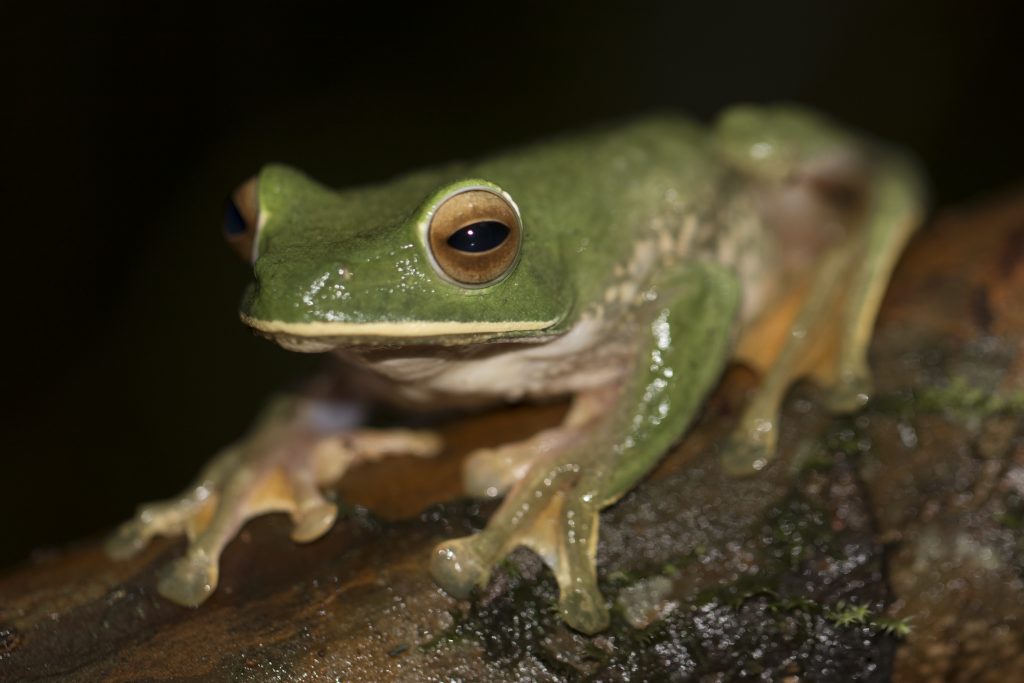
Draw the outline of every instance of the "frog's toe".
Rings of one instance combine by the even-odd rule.
[[[562,588],[559,603],[559,610],[562,617],[569,626],[587,635],[593,635],[607,628],[610,622],[610,616],[603,597],[595,585],[574,587],[570,589]]]
[[[479,533],[471,536],[450,540],[436,546],[431,559],[430,571],[435,580],[446,592],[459,599],[466,599],[475,587],[483,587],[489,579],[492,562],[482,556],[477,547]]]
[[[874,389],[873,382],[869,371],[865,368],[860,368],[855,371],[845,373],[839,381],[827,390],[824,402],[827,409],[831,412],[837,414],[844,414],[856,412],[866,405]]]
[[[754,474],[764,469],[775,456],[776,442],[774,433],[775,424],[756,424],[751,428],[739,427],[729,436],[724,445],[720,457],[723,470],[731,476],[745,476]]]
[[[188,531],[191,521],[206,508],[209,501],[204,499],[194,490],[172,499],[141,506],[133,518],[122,524],[105,542],[104,550],[111,559],[118,560],[128,559],[143,550],[152,538],[159,535],[173,535]]]
[[[547,524],[542,516],[536,530],[525,541],[538,552],[552,568],[559,587],[559,612],[566,623],[580,632],[591,635],[608,627],[609,613],[603,596],[598,588],[595,561],[599,522],[599,508],[593,504],[594,496],[588,492],[575,489],[556,497],[547,514]]]
[[[530,464],[530,459],[535,456],[532,450],[519,447],[517,443],[515,448],[509,447],[481,449],[470,454],[463,465],[463,484],[466,494],[482,498],[494,498],[504,493],[517,481],[523,477]]]
[[[333,525],[336,519],[338,510],[336,505],[325,500],[300,510],[294,515],[295,525],[291,533],[291,537],[295,542],[304,543],[313,541],[327,533]]]
[[[157,586],[158,592],[166,598],[180,605],[192,607],[198,606],[208,598],[216,587],[218,579],[217,561],[201,553],[190,552],[185,556],[174,560],[161,571]]]
[[[111,559],[118,560],[128,559],[136,555],[144,549],[150,538],[142,524],[136,518],[121,524],[118,528],[104,543],[104,550]]]

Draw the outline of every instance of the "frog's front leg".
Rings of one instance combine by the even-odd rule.
[[[540,454],[510,491],[482,533],[441,543],[433,552],[432,573],[445,590],[461,598],[488,582],[492,567],[517,546],[524,545],[536,551],[553,571],[560,589],[559,610],[569,625],[585,633],[595,633],[608,626],[609,613],[597,585],[595,562],[600,510],[618,499],[641,479],[685,430],[725,366],[738,305],[738,288],[733,274],[712,264],[692,263],[674,275],[663,274],[642,297],[635,319],[638,351],[628,381],[607,390],[608,410],[590,428],[581,431],[562,448]]]
[[[272,402],[247,439],[224,450],[205,467],[196,481],[177,498],[141,506],[134,518],[123,524],[107,543],[108,554],[121,559],[139,552],[152,537],[186,534],[190,542],[185,555],[163,569],[158,585],[159,593],[179,604],[195,606],[203,602],[217,586],[219,561],[222,551],[249,519],[270,512],[288,512],[294,523],[292,538],[297,542],[313,541],[328,531],[336,518],[337,507],[322,496],[319,488],[337,481],[352,464],[395,454],[430,456],[439,452],[440,442],[434,433],[399,430],[373,430],[356,428],[358,410],[354,405],[334,403],[307,397],[285,397]]]

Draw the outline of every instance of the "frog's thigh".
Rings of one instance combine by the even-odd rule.
[[[513,487],[482,533],[442,543],[435,549],[431,569],[438,582],[453,595],[465,598],[473,587],[487,584],[492,567],[519,544],[532,548],[551,566],[560,589],[559,610],[568,624],[589,634],[607,627],[608,611],[597,585],[595,561],[600,509],[617,499],[643,477],[686,428],[722,371],[739,302],[734,275],[711,264],[692,264],[681,273],[665,274],[651,289],[659,295],[640,312],[638,354],[631,378],[617,389],[617,400],[575,446],[537,459]]]
[[[815,271],[806,295],[779,352],[765,374],[760,387],[749,402],[723,452],[723,465],[728,472],[740,475],[759,471],[775,456],[780,406],[788,388],[802,377],[811,376],[829,389],[828,404],[835,412],[847,412],[861,407],[869,396],[871,385],[867,356],[873,325],[886,287],[898,257],[921,218],[921,200],[916,178],[910,168],[894,158],[883,164],[871,184],[869,203],[862,226],[843,242],[828,252]],[[749,355],[743,343],[739,356]]]

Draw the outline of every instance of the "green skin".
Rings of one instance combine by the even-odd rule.
[[[663,188],[682,187],[696,199],[712,200],[715,184],[726,169],[716,164],[705,133],[686,120],[651,120],[610,135],[598,134],[540,146],[473,165],[455,165],[408,175],[386,184],[337,192],[323,188],[290,168],[274,165],[263,168],[259,179],[261,211],[270,215],[258,238],[260,255],[255,265],[257,282],[242,306],[242,315],[255,320],[297,322],[458,321],[462,322],[557,321],[551,328],[533,334],[558,334],[568,329],[588,304],[600,298],[613,265],[631,246],[635,233],[649,229],[649,217],[661,211]],[[526,231],[520,263],[506,280],[485,289],[468,289],[444,281],[430,264],[419,227],[437,200],[458,186],[490,184],[507,191],[519,205]],[[352,277],[343,284],[349,299],[322,296],[311,306],[302,298],[320,277],[333,275],[343,266]],[[445,338],[438,342],[459,344],[463,340]]]
[[[266,166],[259,175],[256,280],[242,303],[242,320],[290,349],[333,351],[390,379],[395,395],[426,401],[464,397],[496,401],[573,394],[575,405],[562,428],[521,443],[468,457],[467,487],[480,495],[507,495],[484,532],[439,545],[430,566],[440,585],[458,598],[487,583],[492,567],[518,544],[535,549],[553,569],[561,589],[561,614],[573,628],[592,634],[608,626],[609,612],[596,583],[597,513],[634,486],[685,431],[733,354],[738,338],[787,289],[802,266],[780,255],[801,250],[801,239],[776,228],[766,210],[795,177],[833,181],[855,175],[868,187],[866,209],[857,215],[858,230],[811,250],[812,259],[838,253],[829,262],[856,282],[838,322],[825,315],[831,283],[795,323],[811,334],[795,335],[765,378],[766,389],[728,447],[726,464],[739,474],[757,471],[772,458],[780,388],[811,372],[791,359],[806,355],[805,340],[827,324],[839,325],[843,345],[828,377],[839,407],[856,407],[867,388],[865,324],[869,329],[889,272],[921,212],[916,176],[897,155],[882,152],[867,171],[855,139],[815,115],[797,109],[741,107],[729,111],[709,130],[683,118],[661,118],[547,143],[476,163],[427,169],[384,184],[335,192],[282,165]],[[323,468],[323,459],[279,455],[298,433],[312,443],[338,437],[330,428],[311,428],[301,408],[272,411],[241,446],[218,457],[196,485],[220,492],[217,515],[160,583],[161,592],[180,602],[198,605],[216,586],[218,553],[245,519],[274,508],[291,511],[304,541],[326,531],[333,519],[332,508],[309,491],[275,507],[250,496],[270,461],[287,473],[299,492],[302,473]],[[484,186],[509,195],[519,207],[524,225],[520,258],[506,278],[485,287],[465,287],[441,276],[431,259],[424,229],[441,199],[466,186]],[[134,552],[156,533],[182,533],[201,502],[197,488],[127,523],[110,547],[117,556]],[[439,360],[427,376],[402,369],[404,349]],[[315,481],[321,485],[339,477],[351,459]]]

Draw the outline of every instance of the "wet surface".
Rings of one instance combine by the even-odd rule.
[[[562,406],[526,407],[461,420],[447,429],[448,450],[440,460],[381,463],[354,473],[339,490],[350,505],[327,537],[303,547],[289,541],[287,519],[273,515],[251,523],[223,555],[221,588],[198,610],[174,606],[155,594],[155,571],[183,548],[180,542],[161,541],[128,563],[110,563],[93,542],[50,554],[0,579],[0,680],[252,680],[440,681],[813,680],[1024,680],[1024,293],[1024,200],[1017,196],[980,209],[945,214],[912,245],[886,298],[871,359],[879,382],[877,398],[859,415],[838,419],[825,415],[814,387],[800,386],[789,396],[782,424],[780,460],[756,477],[733,480],[720,472],[716,453],[756,378],[740,368],[729,373],[694,430],[648,480],[603,515],[598,577],[614,613],[611,629],[591,639],[571,631],[556,618],[554,580],[533,554],[518,550],[497,570],[490,586],[470,601],[454,601],[437,588],[427,574],[428,554],[435,542],[481,528],[494,506],[455,499],[459,458],[474,447],[498,443],[559,421]]]

